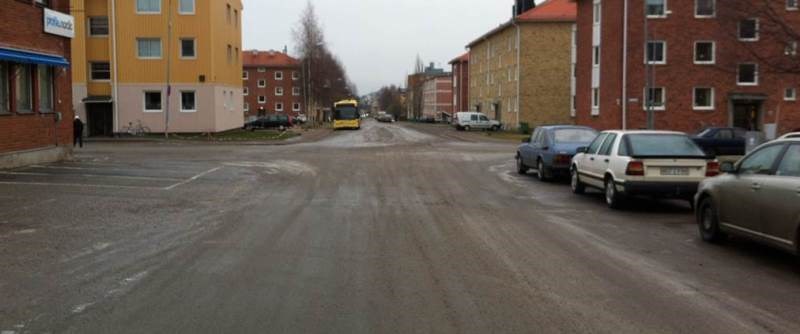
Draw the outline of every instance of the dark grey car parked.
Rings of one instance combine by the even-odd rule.
[[[588,127],[566,125],[538,126],[530,138],[524,140],[518,148],[516,156],[518,174],[525,174],[530,168],[536,168],[538,179],[545,181],[557,176],[568,176],[572,158],[577,154],[577,148],[587,146],[597,137],[597,131]]]
[[[701,236],[705,241],[714,242],[720,240],[727,234],[734,234],[750,238],[798,254],[798,241],[800,229],[800,139],[784,139],[765,144],[745,157],[738,164],[722,163],[721,170],[726,174],[713,178],[707,179],[700,184],[698,193],[695,198],[697,219]]]

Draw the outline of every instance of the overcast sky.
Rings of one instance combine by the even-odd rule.
[[[418,53],[426,63],[434,62],[439,66],[449,67],[448,62],[464,52],[466,44],[510,18],[514,0],[311,0],[324,29],[329,47],[342,60],[352,81],[356,83],[360,94],[369,93],[389,84],[403,85],[405,77],[413,68],[415,58]],[[244,49],[281,50],[286,44],[293,55],[292,32],[306,4],[306,0],[243,0],[244,7],[243,26]]]

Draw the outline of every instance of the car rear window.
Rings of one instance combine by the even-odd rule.
[[[627,136],[627,141],[630,146],[630,155],[638,157],[649,157],[647,156],[658,157],[664,156],[671,157],[704,157],[705,153],[687,136],[683,135],[663,134],[633,134]]]
[[[597,132],[587,129],[560,129],[554,131],[554,141],[557,143],[589,143],[597,137]]]

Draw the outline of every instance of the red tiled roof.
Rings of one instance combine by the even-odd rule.
[[[273,51],[245,50],[242,54],[242,59],[244,67],[252,67],[256,66],[267,67],[295,67],[300,65],[300,61],[283,52]]]
[[[469,62],[470,57],[470,53],[468,52],[466,52],[466,53],[450,61],[449,64],[452,64],[460,62]]]
[[[576,20],[577,14],[577,5],[575,0],[548,0],[543,3],[538,5],[534,8],[527,11],[518,16],[517,20],[526,22],[531,21],[572,21]]]

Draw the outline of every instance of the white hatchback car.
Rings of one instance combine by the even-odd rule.
[[[457,130],[469,131],[475,129],[497,131],[501,128],[501,123],[495,120],[489,119],[485,114],[478,112],[457,112],[452,123]]]
[[[618,208],[623,204],[625,196],[641,195],[662,198],[674,198],[687,200],[691,203],[701,180],[718,175],[720,166],[717,161],[708,157],[685,133],[665,131],[604,131],[587,147],[579,148],[571,167],[571,186],[574,193],[582,194],[587,186],[604,190],[606,202],[610,208]]]

